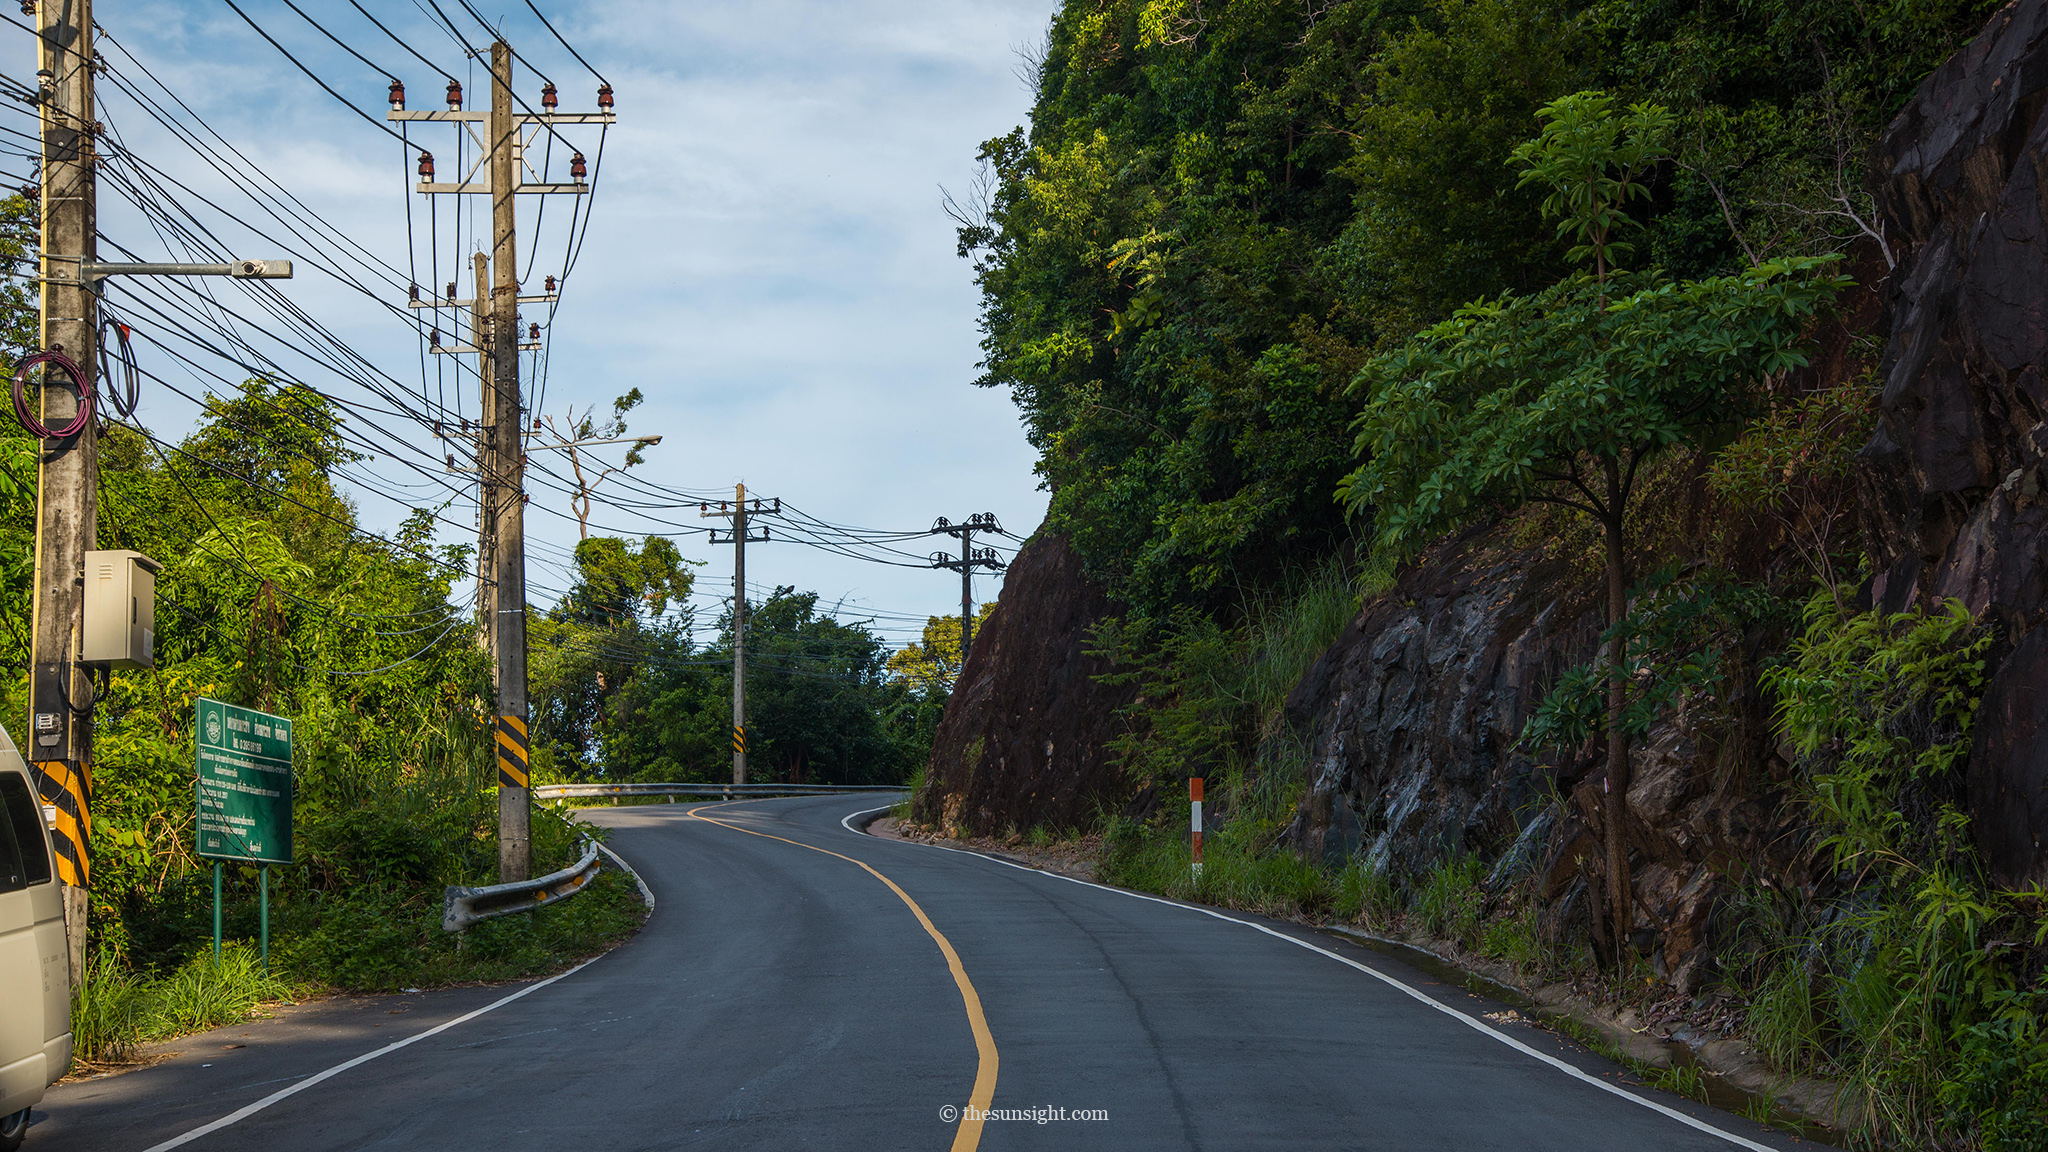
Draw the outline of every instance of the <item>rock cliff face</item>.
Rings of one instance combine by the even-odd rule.
[[[1121,799],[1120,773],[1103,750],[1119,729],[1119,711],[1132,700],[1132,690],[1099,684],[1095,677],[1109,670],[1105,662],[1085,654],[1089,630],[1113,609],[1106,595],[1086,578],[1079,558],[1063,539],[1043,534],[1026,546],[1010,565],[999,604],[973,641],[968,659],[939,726],[924,788],[912,800],[918,820],[985,836],[1046,825],[1050,830],[1091,826],[1098,798]]]
[[[1859,509],[1882,568],[1869,593],[1892,611],[1955,596],[2004,625],[2007,634],[1983,708],[1969,771],[1969,798],[1983,851],[2006,882],[2048,881],[2048,725],[2038,708],[2048,680],[2048,512],[2048,382],[2048,71],[2048,0],[2027,0],[2002,10],[1971,45],[1931,76],[1885,135],[1873,179],[1895,267],[1879,330],[1888,332],[1881,427],[1859,458]],[[1591,587],[1537,556],[1512,554],[1480,533],[1436,550],[1362,613],[1290,697],[1289,716],[1311,739],[1310,787],[1287,836],[1299,849],[1335,862],[1355,852],[1408,873],[1453,853],[1474,852],[1493,863],[1495,882],[1533,870],[1552,933],[1584,911],[1578,861],[1599,851],[1586,819],[1601,778],[1590,755],[1542,766],[1510,748],[1556,672],[1592,657],[1599,619]],[[1776,884],[1805,885],[1798,836],[1755,700],[1748,728],[1705,740],[1684,715],[1670,717],[1632,751],[1638,941],[1681,988],[1691,988],[1709,955],[1708,922],[1724,876],[1743,870]]]
[[[1560,672],[1594,658],[1601,621],[1597,580],[1537,553],[1504,547],[1499,531],[1479,531],[1434,550],[1363,612],[1299,683],[1287,705],[1292,725],[1311,736],[1309,788],[1285,839],[1334,865],[1357,852],[1374,865],[1408,876],[1450,856],[1476,855],[1491,864],[1490,887],[1529,876],[1546,910],[1542,928],[1551,939],[1591,926],[1581,860],[1597,870],[1603,849],[1590,816],[1603,776],[1595,749],[1543,763],[1513,748],[1526,720]],[[1710,918],[1733,859],[1774,883],[1805,884],[1792,809],[1772,775],[1745,769],[1772,760],[1756,738],[1718,726],[1710,743],[1684,714],[1668,718],[1631,750],[1636,942],[1679,989],[1693,991],[1711,963]]]
[[[1901,258],[1892,282],[1880,429],[1861,455],[1867,532],[1882,570],[1871,589],[1876,600],[1893,610],[1955,596],[2004,625],[2010,653],[1994,669],[1969,767],[1969,798],[1980,846],[1999,877],[2009,883],[2048,882],[2048,734],[2041,729],[2035,705],[2048,685],[2048,631],[2038,627],[2048,610],[2048,478],[2042,471],[2048,452],[2048,382],[2048,115],[2048,2],[2025,0],[2000,11],[1974,41],[1927,78],[1880,146],[1873,178],[1887,234]]]
[[[1510,752],[1529,713],[1558,674],[1591,658],[1600,628],[1600,606],[1592,588],[1561,564],[1530,553],[1497,550],[1484,532],[1438,548],[1403,574],[1394,590],[1372,602],[1310,670],[1288,698],[1288,719],[1297,731],[1314,733],[1308,795],[1287,836],[1297,848],[1335,865],[1361,850],[1376,867],[1411,865],[1479,847],[1503,850],[1546,803],[1560,772]]]

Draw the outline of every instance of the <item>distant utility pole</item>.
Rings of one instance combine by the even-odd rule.
[[[959,570],[962,580],[961,639],[961,665],[964,669],[971,644],[973,615],[972,573],[977,566],[1000,572],[1006,567],[992,547],[976,550],[971,546],[974,532],[1002,532],[994,513],[976,513],[962,524],[954,524],[944,517],[938,518],[929,532],[934,535],[944,534],[957,536],[960,540],[960,555],[956,558],[941,552],[931,553],[932,567]]]
[[[700,503],[700,517],[728,519],[732,527],[723,537],[717,529],[711,531],[711,544],[730,543],[735,547],[734,604],[732,618],[733,646],[733,784],[747,783],[745,705],[744,701],[746,593],[744,555],[746,542],[769,540],[769,529],[763,526],[758,536],[752,535],[747,523],[750,515],[780,515],[779,497],[766,502],[758,497],[748,501],[743,483],[736,485],[735,500]]]
[[[524,423],[519,376],[519,352],[539,347],[536,329],[521,343],[518,304],[555,299],[553,276],[544,295],[520,296],[516,268],[516,199],[519,194],[586,194],[584,158],[579,150],[571,158],[572,183],[527,182],[523,177],[534,169],[525,156],[532,132],[558,124],[613,124],[610,86],[598,89],[598,113],[557,113],[554,86],[542,88],[542,113],[518,112],[512,90],[512,52],[502,39],[491,44],[491,103],[488,112],[463,110],[461,85],[449,83],[446,111],[405,111],[403,85],[392,84],[390,121],[454,121],[479,145],[477,165],[453,183],[435,183],[432,153],[420,153],[417,192],[483,195],[491,197],[493,235],[488,300],[483,255],[476,256],[477,290],[471,300],[421,301],[415,285],[412,307],[471,308],[472,346],[434,344],[429,350],[438,354],[477,352],[487,365],[481,369],[485,399],[477,446],[483,538],[490,581],[479,580],[480,598],[488,582],[491,645],[496,676],[495,756],[499,780],[499,880],[505,882],[528,879],[531,873],[529,707],[527,677],[523,519]],[[487,162],[487,180],[473,179]]]

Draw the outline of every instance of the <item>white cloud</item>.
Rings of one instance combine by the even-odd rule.
[[[642,2],[543,5],[557,26],[616,87],[620,122],[608,141],[586,244],[554,326],[545,409],[600,403],[636,385],[648,396],[633,427],[665,436],[642,475],[696,491],[727,488],[736,480],[835,522],[901,529],[990,510],[1019,532],[1035,527],[1045,505],[1009,398],[975,388],[978,298],[939,205],[939,186],[968,184],[978,143],[1023,121],[1030,99],[1013,74],[1014,46],[1040,36],[1053,0],[812,0],[677,4]],[[393,141],[331,99],[232,14],[211,5],[155,0],[100,14],[109,31],[234,144],[325,219],[399,269],[406,269],[406,188],[411,161]],[[913,614],[957,610],[958,587],[949,573],[876,566],[778,542],[750,553],[749,576]],[[420,388],[420,351],[408,328],[376,303],[302,265],[286,293],[396,379]],[[243,5],[274,37],[363,110],[381,117],[384,81],[274,0]],[[247,200],[103,80],[107,113],[136,152],[267,231]],[[350,44],[405,80],[411,107],[440,107],[442,80],[343,4],[302,5]],[[559,83],[564,111],[593,107],[595,83],[516,2],[478,10],[504,21],[515,47]],[[364,2],[417,49],[463,79],[473,106],[486,94],[480,70],[412,4]],[[453,197],[441,198],[438,270],[430,266],[424,201],[413,201],[419,280],[432,293],[463,263],[460,294],[468,296],[465,239],[452,231]],[[549,204],[531,279],[560,270],[566,202]],[[144,253],[161,250],[136,212],[109,202],[102,230]],[[216,211],[194,212],[245,255],[279,254]],[[713,563],[702,572],[707,591],[728,578],[729,550],[684,538],[684,553]],[[449,179],[455,151],[446,125],[413,125]],[[145,411],[163,432],[179,431],[192,409],[158,393]],[[547,550],[573,544],[574,524],[545,512],[530,519]],[[404,509],[366,495],[364,516],[389,527]],[[521,68],[520,89],[533,101],[540,81]],[[561,494],[535,491],[535,504],[567,507]],[[464,207],[466,242],[483,239]],[[380,460],[383,476],[418,481]],[[361,388],[314,376],[350,396]],[[377,286],[396,305],[403,287]],[[671,518],[698,523],[694,507]]]

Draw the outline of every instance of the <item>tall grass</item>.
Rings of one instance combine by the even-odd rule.
[[[88,967],[87,978],[73,996],[72,1027],[77,1058],[90,1063],[116,1062],[129,1058],[140,1043],[228,1025],[247,1018],[262,1002],[293,1000],[295,992],[286,981],[264,972],[257,951],[240,942],[227,944],[218,963],[208,948],[165,977],[152,979],[134,974],[103,954]]]
[[[889,815],[900,821],[910,821],[913,816],[913,806],[919,793],[923,791],[926,782],[929,764],[924,763],[917,766],[905,784],[905,794],[903,799],[890,808]]]
[[[1416,895],[1414,910],[1424,929],[1432,935],[1455,941],[1467,949],[1477,950],[1486,901],[1479,885],[1485,874],[1484,865],[1474,856],[1459,856],[1439,862],[1425,873]]]
[[[1286,699],[1312,665],[1339,637],[1359,610],[1359,593],[1340,566],[1328,563],[1312,572],[1294,594],[1268,603],[1251,612],[1240,642],[1242,679],[1236,695],[1258,714],[1260,736],[1273,734]]]

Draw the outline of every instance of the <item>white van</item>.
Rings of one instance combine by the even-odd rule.
[[[52,855],[42,808],[24,762],[4,728],[0,728],[0,1152],[11,1152],[23,1142],[33,1105],[41,1100],[48,1085],[65,1075],[71,1060],[73,1040],[70,1030],[70,975],[61,896],[53,875]]]

